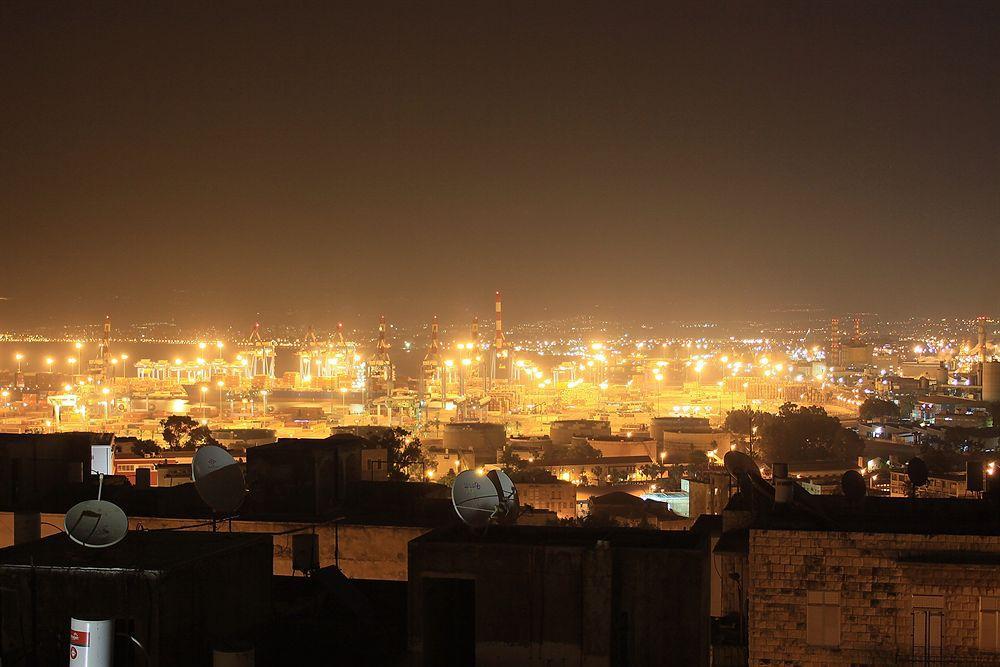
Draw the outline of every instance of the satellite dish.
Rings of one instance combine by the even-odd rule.
[[[471,470],[467,470],[460,473],[455,479],[452,489],[452,499],[456,512],[463,522],[472,527],[485,527],[497,511],[500,504],[500,495],[495,484],[486,477],[482,476]]]
[[[759,468],[752,458],[746,454],[735,450],[731,450],[724,455],[724,467],[733,477],[738,478],[742,474],[760,478],[760,472]]]
[[[843,495],[853,500],[859,499],[865,497],[867,493],[867,486],[863,477],[857,470],[848,470],[841,476],[841,487]]]
[[[907,475],[911,484],[915,487],[923,486],[928,482],[928,469],[926,464],[920,457],[913,457],[908,462],[906,466]]]
[[[514,524],[519,514],[519,499],[516,485],[506,473],[500,470],[492,470],[486,475],[497,490],[500,501],[500,505],[496,517],[498,524]]]
[[[241,505],[246,495],[245,479],[239,464],[225,449],[214,445],[207,445],[199,448],[192,461],[192,478],[199,496],[214,512],[223,514],[235,512]]]
[[[126,536],[128,529],[128,518],[118,506],[108,501],[94,499],[81,502],[73,506],[66,514],[64,520],[64,529],[71,540],[85,547],[102,548],[115,545]]]

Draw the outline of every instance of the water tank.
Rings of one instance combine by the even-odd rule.
[[[996,361],[988,361],[983,366],[982,389],[982,400],[989,402],[995,402],[1000,401],[1000,362]]]
[[[495,461],[497,451],[502,449],[506,443],[506,434],[504,426],[499,424],[476,422],[458,422],[444,424],[442,446],[447,449],[452,450],[472,449],[477,455],[477,461]]]
[[[662,445],[664,441],[663,432],[694,433],[705,433],[711,431],[709,420],[707,418],[693,417],[674,417],[655,417],[651,419],[650,428],[650,436],[657,444]]]
[[[605,420],[561,420],[553,421],[550,425],[550,438],[553,445],[570,445],[574,436],[579,436],[587,438],[594,438],[610,436],[611,432],[610,422]]]

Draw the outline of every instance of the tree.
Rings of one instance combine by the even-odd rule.
[[[916,405],[915,399],[910,396],[904,396],[898,400],[900,417],[904,419],[912,419],[912,418]]]
[[[510,475],[515,472],[525,469],[530,464],[518,456],[513,450],[512,445],[506,445],[501,452],[500,463],[502,470]]]
[[[639,472],[648,479],[652,479],[662,477],[663,473],[667,470],[666,466],[656,463],[643,464],[639,469]]]
[[[552,472],[544,468],[528,468],[509,473],[511,478],[516,483],[550,483],[559,480]]]
[[[921,445],[921,457],[925,462],[930,473],[945,473],[958,471],[963,468],[965,459],[958,445],[945,439],[934,437]]]
[[[449,470],[442,476],[436,480],[437,482],[446,485],[444,486],[452,487],[457,476],[453,469],[449,468]]]
[[[823,408],[816,406],[800,406],[787,402],[780,407],[777,415],[766,413],[750,413],[744,410],[731,412],[727,417],[727,422],[735,432],[744,434],[748,432],[751,417],[757,430],[754,440],[754,446],[767,461],[794,462],[825,460],[852,460],[864,452],[864,442],[857,433],[843,428],[837,418],[829,416]]]
[[[859,417],[864,420],[887,419],[885,418],[898,419],[900,415],[900,408],[895,402],[875,397],[869,397],[863,402],[859,408]]]
[[[219,442],[211,435],[211,431],[207,425],[202,425],[190,416],[182,415],[171,415],[160,421],[163,438],[169,449],[184,449],[195,448],[206,445],[212,445],[219,446]]]
[[[739,409],[728,412],[724,424],[725,430],[737,437],[738,441],[742,444],[751,457],[758,458],[759,437],[762,432],[771,422],[775,417],[770,413],[747,409]]]
[[[989,402],[986,404],[986,408],[991,417],[991,422],[993,426],[1000,426],[1000,402]]]
[[[553,447],[545,456],[544,460],[548,463],[579,462],[586,462],[597,461],[602,457],[602,453],[585,441],[581,441],[566,445]]]
[[[419,438],[414,437],[407,431],[397,426],[380,432],[370,438],[378,447],[384,447],[387,451],[388,479],[395,481],[406,481],[411,477],[412,469],[420,467],[419,475],[423,474],[424,470],[435,467],[433,460],[425,456]]]
[[[626,470],[619,468],[615,468],[610,472],[611,481],[616,483],[619,482],[625,482],[628,478],[628,473]]]
[[[153,456],[159,453],[161,450],[160,446],[156,444],[153,440],[147,440],[141,439],[136,441],[132,448],[134,452],[145,457]]]

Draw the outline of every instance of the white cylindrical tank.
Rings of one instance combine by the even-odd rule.
[[[982,400],[989,402],[996,402],[1000,401],[1000,362],[996,361],[989,361],[983,364],[982,391]]]
[[[71,618],[69,667],[111,667],[113,663],[114,635],[114,620],[90,620]]]

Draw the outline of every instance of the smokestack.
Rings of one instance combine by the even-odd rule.
[[[840,331],[838,318],[831,318],[829,355],[828,356],[827,363],[831,365],[839,365],[840,359]]]
[[[495,335],[494,344],[497,349],[501,349],[504,344],[504,339],[502,323],[502,302],[501,291],[496,291],[495,312]]]
[[[386,327],[385,322],[385,316],[380,314],[379,333],[377,347],[377,351],[381,352],[385,352],[388,348],[385,338]]]
[[[980,356],[980,363],[984,365],[987,361],[985,333],[986,319],[985,315],[978,318],[978,344]],[[982,378],[980,378],[980,383],[982,383]]]

